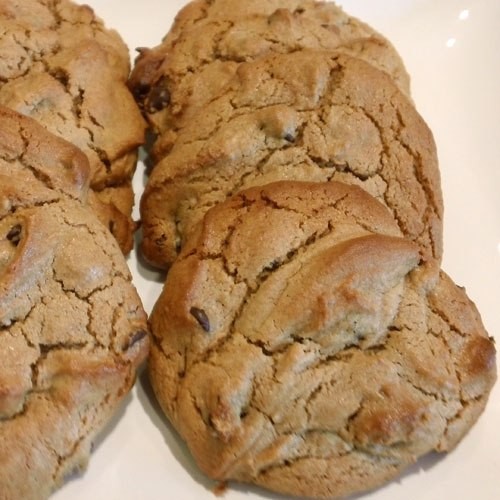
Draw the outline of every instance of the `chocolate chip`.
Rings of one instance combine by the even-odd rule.
[[[286,141],[291,143],[295,141],[295,136],[293,134],[289,133],[287,133],[284,137],[284,138]]]
[[[7,239],[13,244],[16,246],[18,245],[21,239],[22,226],[19,224],[15,224],[17,225],[13,226],[7,235]]]
[[[160,111],[166,107],[170,102],[171,97],[167,85],[166,81],[162,80],[156,85],[152,88],[149,94],[148,103],[148,110],[151,112],[155,112]]]
[[[156,239],[155,240],[155,244],[160,247],[164,245],[167,240],[167,236],[164,234],[161,235],[161,236]]]
[[[136,344],[143,339],[148,336],[148,332],[144,330],[140,329],[141,330],[136,331],[128,340],[123,347],[123,351],[125,351],[131,348]]]
[[[148,84],[139,83],[132,87],[131,90],[133,94],[136,99],[141,101],[149,94],[150,90],[150,85]]]
[[[209,332],[210,332],[210,323],[208,317],[203,309],[195,308],[197,307],[192,307],[190,310],[190,314],[195,318],[204,331]]]

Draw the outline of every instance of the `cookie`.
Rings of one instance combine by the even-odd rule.
[[[180,117],[189,110],[194,113],[217,96],[234,74],[242,62],[256,59],[268,53],[288,53],[303,49],[338,49],[345,53],[364,59],[390,74],[405,93],[409,94],[409,78],[401,59],[392,45],[384,38],[367,25],[343,12],[341,8],[332,2],[297,1],[289,0],[274,1],[262,0],[245,3],[225,0],[205,1],[191,3],[179,13],[172,29],[162,44],[152,49],[141,49],[133,70],[129,84],[154,129],[160,134],[171,128]]]
[[[290,54],[274,54],[240,66],[235,77],[222,93],[192,119],[185,122],[169,137],[165,134],[160,141],[168,154],[153,168],[141,202],[144,237],[142,247],[145,257],[155,265],[166,267],[174,260],[187,234],[209,208],[242,189],[283,179],[318,181],[336,180],[360,185],[390,208],[405,236],[418,243],[424,256],[440,259],[442,252],[442,199],[436,149],[432,133],[414,107],[386,74],[361,60],[333,52],[303,50]]]
[[[436,261],[421,262],[418,245],[404,238],[389,211],[362,189],[340,183],[304,183],[287,181],[246,190],[208,211],[169,271],[163,292],[150,318],[154,340],[148,369],[155,392],[166,414],[186,442],[200,468],[212,479],[253,483],[284,494],[323,498],[341,497],[375,488],[396,477],[403,469],[431,451],[445,452],[453,449],[483,411],[496,376],[495,350],[470,299],[439,269]]]
[[[48,132],[39,123],[12,110],[0,106],[0,161],[2,181],[0,185],[5,195],[8,186],[12,186],[12,196],[4,199],[0,208],[2,216],[21,207],[54,202],[66,197],[85,203],[88,198],[90,169],[87,157],[75,146]]]
[[[133,199],[131,180],[137,161],[137,147],[144,142],[145,122],[126,85],[130,67],[128,50],[117,33],[107,29],[88,6],[79,6],[66,0],[60,2],[0,0],[0,21],[2,25],[0,36],[0,104],[40,121],[49,131],[75,144],[89,157],[91,172],[91,187],[94,193],[96,211],[114,232],[124,252],[130,252],[135,225],[131,218]]]
[[[2,109],[0,117],[0,365],[0,496],[4,500],[45,498],[71,474],[86,467],[93,439],[110,419],[134,382],[137,369],[146,357],[149,343],[146,316],[121,250],[108,229],[99,221],[86,203],[89,187],[90,170],[86,156],[74,146],[51,134],[33,120]]]

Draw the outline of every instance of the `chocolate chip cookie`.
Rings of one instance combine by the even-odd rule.
[[[141,48],[130,81],[130,85],[138,101],[156,132],[161,134],[169,130],[183,114],[189,111],[194,113],[216,97],[234,74],[241,63],[259,58],[267,53],[289,53],[304,49],[340,50],[344,53],[364,59],[391,75],[403,91],[409,95],[409,78],[401,59],[392,44],[366,24],[348,15],[333,2],[326,2],[286,0],[275,1],[261,0],[243,3],[232,0],[202,1],[189,3],[178,15],[174,24],[161,45],[151,49]]]
[[[36,0],[0,0],[0,105],[9,107],[42,123],[47,129],[73,143],[87,155],[90,162],[93,205],[103,221],[107,220],[125,253],[131,249],[135,225],[131,218],[133,199],[131,180],[137,162],[137,147],[144,142],[145,123],[126,85],[130,67],[128,49],[116,32],[107,29],[88,6],[80,6],[66,0],[56,2]]]
[[[0,110],[0,365],[0,497],[5,500],[46,498],[71,472],[85,469],[93,440],[114,413],[134,382],[137,368],[147,355],[148,343],[146,316],[121,250],[108,229],[99,221],[86,203],[91,172],[86,156],[74,146],[53,135],[33,120],[9,110]]]
[[[254,483],[284,494],[324,498],[341,497],[378,487],[393,478],[422,455],[432,451],[444,452],[454,448],[483,410],[496,377],[495,347],[484,329],[476,309],[464,292],[439,270],[438,261],[422,261],[418,244],[404,238],[389,210],[360,188],[339,183],[304,183],[287,181],[249,189],[210,209],[190,237],[168,274],[164,290],[150,318],[154,340],[149,368],[154,390],[167,416],[186,441],[199,467],[212,478]]]
[[[442,252],[442,199],[436,149],[432,133],[407,97],[401,92],[388,75],[362,60],[334,52],[300,50],[291,54],[273,54],[240,65],[235,76],[220,95],[193,117],[182,122],[174,132],[162,136],[158,141],[167,154],[153,169],[142,199],[141,210],[144,231],[143,252],[147,259],[159,266],[168,266],[175,258],[187,234],[209,208],[242,189],[284,179],[319,181],[340,181],[359,185],[388,206],[405,236],[418,244],[423,255],[440,259]]]

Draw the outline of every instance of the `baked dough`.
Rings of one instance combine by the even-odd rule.
[[[91,170],[92,205],[100,218],[113,232],[125,253],[131,251],[135,226],[131,216],[134,199],[131,183],[137,160],[137,148],[144,142],[145,122],[126,85],[130,69],[130,56],[127,48],[117,32],[107,29],[89,6],[79,6],[68,0],[55,1],[37,0],[0,0],[0,104],[37,120],[53,133],[75,144],[88,156]]]
[[[388,73],[406,94],[410,94],[409,77],[400,57],[390,42],[372,28],[346,13],[333,2],[285,0],[276,1],[258,0],[243,3],[232,0],[202,0],[190,3],[178,14],[173,26],[160,45],[151,49],[143,48],[135,63],[130,81],[130,85],[154,130],[160,135],[170,129],[186,113],[192,115],[217,96],[232,77],[242,62],[254,60],[269,53],[289,53],[304,49],[336,50],[365,60]]]
[[[2,109],[0,113],[0,366],[0,497],[4,500],[45,499],[72,471],[85,469],[93,440],[114,413],[134,382],[137,369],[147,355],[149,341],[146,316],[122,253],[111,233],[99,221],[86,203],[90,170],[87,157],[74,146],[51,134],[30,118]]]
[[[339,183],[282,182],[246,190],[207,212],[171,268],[161,296],[150,318],[154,340],[149,366],[152,383],[163,410],[184,439],[201,469],[213,479],[252,482],[283,494],[328,498],[345,496],[380,486],[427,452],[451,450],[481,414],[496,376],[495,350],[470,299],[438,267],[437,261],[421,261],[418,245],[404,238],[389,211],[360,188]]]
[[[442,199],[436,149],[432,133],[413,105],[386,74],[361,60],[333,52],[301,50],[290,54],[273,54],[239,66],[237,73],[222,93],[194,117],[182,121],[176,130],[162,136],[158,141],[168,154],[153,168],[141,201],[141,215],[143,222],[143,253],[148,260],[158,266],[167,267],[175,258],[189,232],[209,208],[242,189],[280,180],[339,181],[360,185],[390,208],[404,235],[417,243],[425,257],[440,259],[442,254]]]

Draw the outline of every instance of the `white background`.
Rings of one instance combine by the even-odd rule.
[[[346,11],[361,18],[379,30],[393,42],[401,54],[412,78],[412,93],[417,107],[434,132],[439,154],[445,205],[445,247],[443,267],[457,283],[466,287],[469,295],[478,305],[487,329],[500,343],[500,125],[500,2],[495,0],[347,0],[340,3]],[[73,478],[53,496],[54,500],[127,500],[194,499],[213,498],[213,484],[198,471],[187,451],[159,411],[145,377],[141,376],[113,422],[108,426],[97,443],[87,471],[82,477]],[[495,500],[500,498],[500,382],[494,390],[484,415],[455,451],[445,456],[431,456],[422,460],[399,479],[362,498],[391,500],[396,499],[421,500]],[[90,4],[107,25],[118,30],[130,48],[132,59],[136,47],[157,45],[167,31],[175,14],[187,2],[180,0],[88,0]],[[129,260],[136,284],[149,312],[161,288],[161,276],[141,265],[134,252]],[[224,498],[228,500],[282,498],[251,487],[231,485]],[[135,182],[139,194],[144,184],[143,167],[140,163]]]

